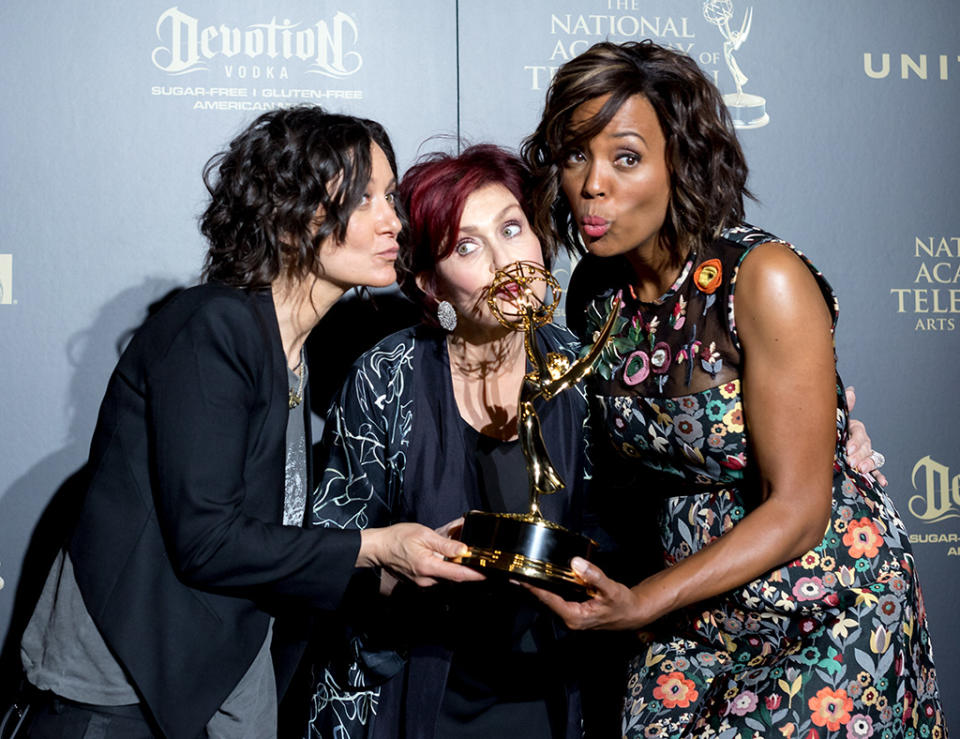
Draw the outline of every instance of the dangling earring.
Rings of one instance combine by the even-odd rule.
[[[457,314],[452,304],[445,300],[441,300],[437,306],[437,318],[440,325],[443,329],[449,332],[454,331],[457,325]]]

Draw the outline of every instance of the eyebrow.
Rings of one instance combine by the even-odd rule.
[[[387,190],[391,188],[396,188],[398,185],[398,181],[396,176],[392,176],[385,184],[384,189]],[[366,187],[370,187],[372,183],[374,183],[375,179],[371,171],[371,173],[367,180]]]
[[[492,220],[496,221],[502,219],[512,208],[520,208],[519,203],[511,203],[499,212]],[[470,225],[462,226],[457,231],[471,233],[478,231],[478,227]]]
[[[611,135],[612,138],[625,138],[634,137],[638,138],[646,144],[647,143],[645,137],[639,133],[631,130],[617,132]]]

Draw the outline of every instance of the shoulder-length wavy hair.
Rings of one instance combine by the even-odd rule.
[[[462,215],[468,198],[476,190],[491,184],[498,184],[507,188],[517,200],[533,228],[530,193],[530,174],[522,160],[514,154],[495,145],[479,144],[467,148],[458,155],[439,152],[425,155],[406,172],[399,186],[401,205],[408,218],[408,227],[400,238],[400,251],[397,264],[399,284],[404,293],[422,308],[424,322],[437,325],[435,314],[438,300],[436,264],[451,254],[456,245]],[[539,240],[547,263],[555,252],[552,241]]]
[[[321,244],[332,235],[334,242],[343,242],[351,214],[361,201],[371,174],[372,144],[377,144],[385,153],[395,177],[397,173],[394,150],[381,124],[352,116],[328,113],[316,106],[302,106],[266,112],[207,162],[202,176],[212,199],[200,220],[200,229],[209,242],[202,278],[248,289],[266,288],[278,277],[298,282],[311,274],[323,276],[319,253]]]
[[[660,231],[660,243],[675,256],[717,237],[724,228],[739,222],[744,218],[744,196],[753,198],[746,186],[748,169],[729,115],[720,94],[690,57],[648,41],[617,44],[606,42],[596,44],[559,68],[548,90],[543,114],[536,131],[523,142],[521,153],[532,172],[536,228],[576,252],[584,251],[575,218],[559,186],[566,152],[583,146],[606,126],[626,100],[635,95],[643,95],[653,107],[666,140],[666,159],[671,179],[671,195],[665,221]],[[606,95],[610,96],[593,119],[573,130],[569,122],[576,108],[587,101]]]

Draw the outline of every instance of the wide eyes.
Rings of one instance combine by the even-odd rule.
[[[457,243],[453,251],[460,256],[466,256],[477,250],[481,245],[481,240],[466,238]],[[512,239],[522,233],[522,225],[517,221],[512,220],[503,224],[500,230],[501,236],[505,239]]]
[[[460,256],[465,256],[476,250],[480,246],[475,242],[467,240],[458,243],[455,248],[455,252]]]

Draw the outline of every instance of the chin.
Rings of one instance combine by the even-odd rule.
[[[382,288],[391,286],[396,282],[397,278],[396,272],[392,267],[389,271],[372,277],[366,284],[370,287]]]
[[[586,244],[587,251],[592,255],[602,258],[616,256],[624,253],[630,250],[623,248],[615,242],[610,241],[604,238]]]
[[[469,326],[474,330],[478,330],[486,333],[504,329],[494,316],[487,310],[480,312],[472,312],[461,311],[460,306],[455,306],[459,316],[459,320],[463,322],[465,326]]]

